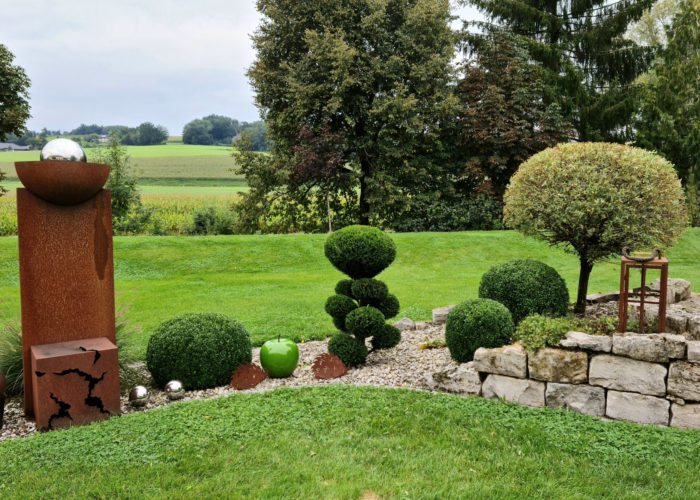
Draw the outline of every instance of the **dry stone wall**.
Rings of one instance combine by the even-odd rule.
[[[442,383],[433,377],[435,388],[463,394],[502,399],[533,407],[561,408],[599,417],[687,429],[700,429],[700,341],[687,340],[684,335],[623,333],[611,337],[590,335],[579,332],[569,332],[558,347],[529,352],[517,344],[494,349],[481,348],[476,351],[473,362],[463,364],[452,373],[441,373]]]

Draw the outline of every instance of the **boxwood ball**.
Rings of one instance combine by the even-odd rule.
[[[369,226],[354,225],[343,228],[330,235],[326,240],[324,249],[326,257],[339,270],[354,279],[365,278],[371,278],[377,275],[392,263],[396,255],[396,247],[391,238],[380,230]]]
[[[44,161],[46,160],[63,161],[86,162],[87,160],[85,152],[77,142],[67,139],[59,138],[49,141],[42,149],[40,155],[40,160]]]

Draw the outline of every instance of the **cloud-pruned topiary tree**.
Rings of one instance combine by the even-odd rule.
[[[504,222],[510,227],[554,245],[563,245],[565,249],[578,255],[580,262],[579,285],[575,313],[585,313],[586,297],[589,277],[594,263],[612,255],[619,254],[625,245],[632,248],[651,247],[668,248],[677,242],[688,223],[688,214],[680,182],[672,164],[661,157],[643,149],[623,145],[606,143],[568,143],[544,150],[522,164],[512,179],[504,197]]]
[[[351,277],[338,282],[335,288],[336,294],[328,298],[325,307],[326,312],[333,318],[334,325],[342,331],[332,337],[328,345],[329,352],[336,355],[348,366],[355,366],[365,362],[368,352],[364,340],[371,339],[372,349],[382,349],[394,347],[400,342],[401,335],[399,330],[385,321],[398,315],[400,305],[398,299],[390,293],[386,284],[373,278],[392,263],[396,255],[396,246],[389,236],[374,227],[356,225],[346,227],[330,235],[325,242],[325,255],[336,268]]]

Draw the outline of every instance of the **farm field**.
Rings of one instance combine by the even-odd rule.
[[[343,275],[332,267],[324,256],[323,247],[326,235],[293,235],[182,237],[114,237],[115,281],[120,303],[131,303],[127,318],[142,329],[135,339],[137,354],[143,358],[149,335],[161,322],[180,314],[192,312],[220,312],[239,319],[246,327],[257,345],[279,334],[298,340],[323,338],[335,332],[331,320],[324,310],[325,301]],[[578,261],[574,256],[511,231],[475,232],[457,233],[405,233],[391,235],[398,247],[397,260],[378,277],[385,281],[401,302],[399,317],[408,316],[415,320],[430,320],[432,309],[477,296],[481,275],[494,264],[517,258],[530,258],[543,261],[557,269],[566,281],[573,302],[577,285]],[[16,237],[2,237],[0,241],[0,306],[8,317],[19,319],[19,282]],[[691,281],[697,292],[700,281],[700,267],[696,264],[700,251],[700,228],[687,230],[680,243],[667,254],[670,264],[670,277],[681,277]],[[594,266],[588,293],[615,290],[619,288],[619,261],[612,261]]]
[[[324,388],[280,389],[270,393],[238,394],[213,400],[172,404],[165,408],[113,418],[102,423],[0,443],[0,470],[3,498],[133,498],[322,498],[345,499],[370,498],[612,498],[690,499],[700,487],[697,465],[700,460],[700,433],[619,422],[607,422],[572,412],[525,408],[497,401],[415,391],[332,385]]]
[[[240,180],[232,179],[231,182],[217,182],[216,185],[210,185],[206,182],[189,182],[181,179],[174,182],[155,181],[155,182],[140,180],[138,184],[138,188],[140,192],[144,197],[144,202],[148,202],[149,195],[169,195],[173,197],[188,196],[196,195],[204,198],[211,197],[233,196],[237,193],[246,191],[248,190],[244,180]],[[4,181],[2,184],[8,192],[4,196],[10,198],[15,197],[16,189],[24,186],[17,180],[10,181]]]

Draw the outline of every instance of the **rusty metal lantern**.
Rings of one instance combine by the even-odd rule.
[[[622,251],[621,266],[619,312],[619,319],[618,332],[627,332],[628,310],[628,303],[639,303],[639,333],[644,333],[644,312],[646,304],[655,304],[659,306],[658,313],[658,333],[664,332],[666,327],[667,286],[668,278],[668,260],[661,255],[660,249],[655,249],[651,252],[631,252],[627,246]],[[646,284],[646,278],[647,270],[657,269],[661,271],[659,301],[647,301]],[[639,298],[629,298],[636,295],[629,293],[629,279],[630,269],[641,269],[641,285]]]

